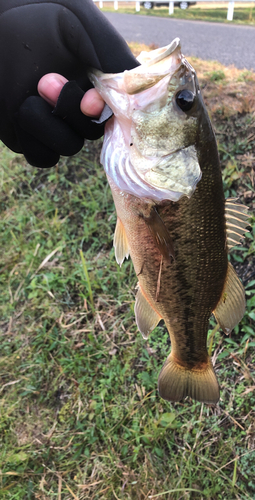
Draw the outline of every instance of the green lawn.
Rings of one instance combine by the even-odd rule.
[[[69,159],[62,159],[58,166],[49,170],[37,170],[27,165],[23,158],[2,147],[0,181],[1,188],[0,291],[1,380],[0,427],[0,498],[14,500],[128,499],[141,500],[159,498],[171,500],[188,499],[255,499],[255,327],[255,230],[254,217],[255,127],[254,102],[251,98],[255,75],[240,73],[235,82],[224,81],[225,72],[213,69],[201,78],[204,95],[216,130],[223,171],[225,196],[237,196],[251,208],[251,232],[247,234],[241,249],[232,254],[231,259],[246,288],[247,308],[244,319],[228,338],[221,331],[215,335],[213,359],[221,389],[221,400],[216,407],[187,400],[173,405],[164,401],[157,394],[157,376],[169,350],[169,337],[164,325],[158,326],[148,341],[144,341],[137,330],[134,318],[134,303],[136,280],[131,261],[126,261],[120,269],[115,261],[112,242],[116,218],[112,199],[99,158],[101,143],[86,143],[81,154]]]

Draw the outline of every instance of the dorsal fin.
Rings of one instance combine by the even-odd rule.
[[[245,311],[245,292],[244,288],[235,271],[231,264],[229,262],[225,283],[221,297],[213,313],[218,323],[225,333],[230,333],[235,326],[239,323],[243,316]]]
[[[246,231],[247,226],[249,225],[247,221],[249,217],[248,212],[248,207],[235,202],[235,198],[231,198],[226,200],[225,207],[226,220],[227,234],[227,245],[229,250],[240,243],[240,239],[244,236],[243,235]]]
[[[117,218],[117,221],[115,231],[113,244],[115,251],[115,256],[117,263],[121,266],[124,260],[124,259],[129,257],[129,251],[128,242],[123,224],[119,218]]]
[[[157,325],[161,319],[161,317],[152,307],[147,300],[139,286],[138,292],[136,296],[135,308],[134,308],[137,326],[142,335],[144,339],[148,339],[149,335]]]

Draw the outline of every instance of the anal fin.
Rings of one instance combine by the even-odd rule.
[[[224,288],[220,300],[217,305],[213,313],[217,321],[224,332],[228,334],[239,322],[242,319],[245,312],[245,308],[246,304],[245,299],[245,292],[244,288],[235,271],[231,264],[229,262]]]
[[[128,243],[124,227],[120,219],[118,218],[117,217],[117,222],[115,230],[113,245],[115,250],[115,256],[117,263],[121,266],[124,260],[124,259],[129,257],[129,250]]]
[[[139,286],[138,292],[136,296],[135,309],[134,307],[136,321],[138,328],[142,335],[144,339],[148,339],[149,335],[157,325],[161,319],[161,316],[154,310],[145,297]]]

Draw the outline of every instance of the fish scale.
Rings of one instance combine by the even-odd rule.
[[[232,200],[225,202],[217,146],[211,123],[204,105],[195,72],[182,54],[179,39],[175,39],[169,46],[140,55],[141,66],[117,75],[106,75],[94,69],[90,75],[91,81],[114,112],[114,116],[106,125],[102,157],[117,212],[117,222],[114,239],[116,260],[120,265],[130,253],[138,280],[138,291],[136,296],[135,311],[137,326],[145,339],[163,318],[171,338],[171,351],[164,364],[159,375],[158,388],[160,396],[169,401],[178,401],[188,396],[202,402],[215,403],[219,400],[219,387],[207,349],[207,337],[210,315],[214,314],[220,326],[227,334],[239,322],[245,311],[244,289],[234,270],[228,262],[228,249],[238,242],[247,224],[246,210]]]

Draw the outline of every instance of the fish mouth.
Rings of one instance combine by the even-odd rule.
[[[148,66],[153,65],[159,62],[173,54],[176,50],[177,48],[181,53],[181,45],[180,40],[177,36],[171,43],[166,46],[160,48],[150,52],[142,51],[138,57],[137,56],[138,63],[139,61],[141,65],[146,65]],[[135,67],[131,72],[134,71]]]
[[[141,65],[123,73],[123,82],[125,90],[129,95],[137,94],[150,88],[163,79],[167,75],[169,76],[174,74],[180,67],[184,59],[181,52],[181,44],[179,38],[175,38],[170,44],[164,47],[148,52],[143,51],[137,58]]]

